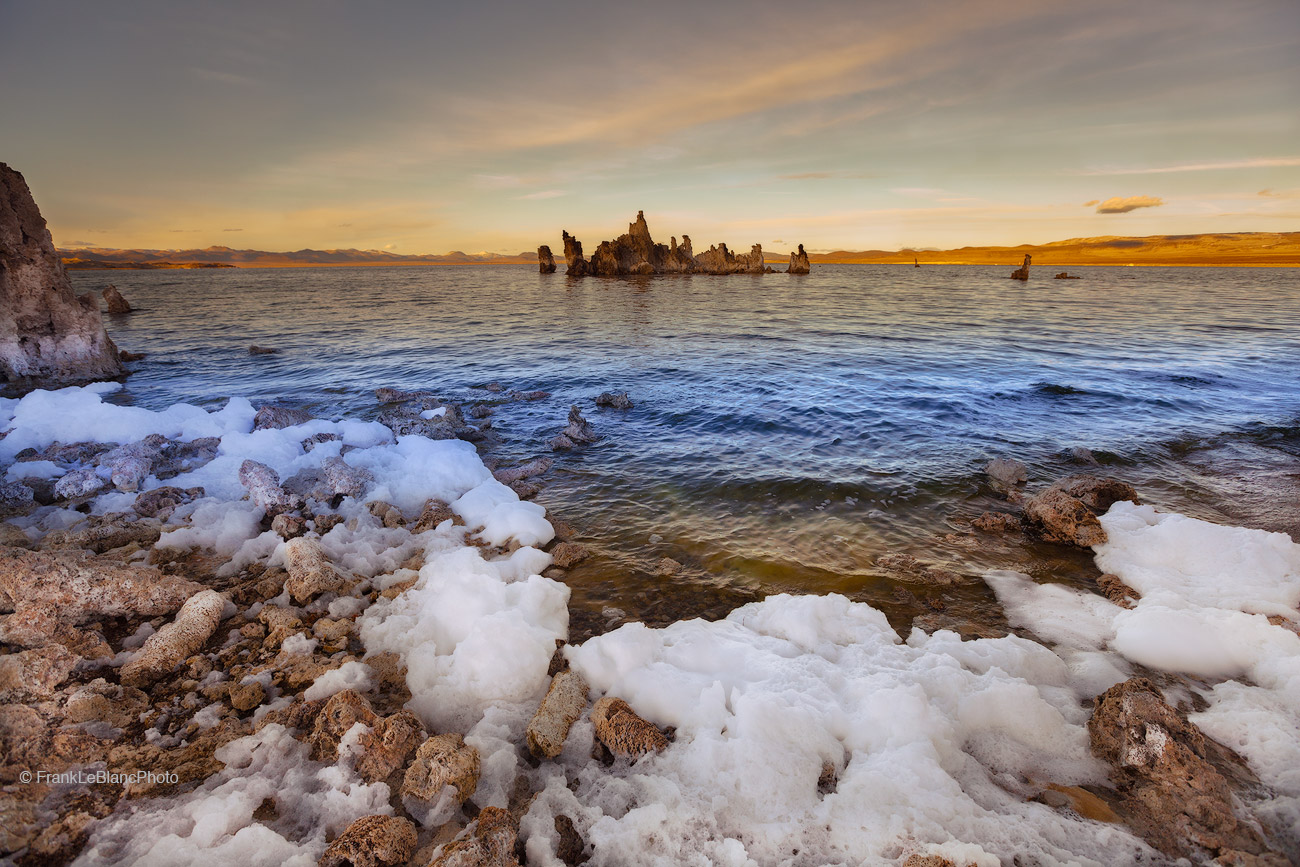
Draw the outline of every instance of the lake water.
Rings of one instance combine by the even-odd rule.
[[[988,490],[982,470],[991,457],[1016,457],[1030,466],[1031,488],[1084,468],[1067,455],[1074,446],[1090,448],[1107,473],[1134,483],[1147,500],[1198,517],[1300,534],[1300,269],[1083,268],[1080,280],[1008,281],[1009,267],[814,266],[813,274],[568,279],[523,266],[80,272],[72,277],[79,292],[115,282],[139,312],[106,320],[118,347],[146,353],[115,400],[156,408],[183,401],[216,407],[233,395],[309,408],[319,415],[374,417],[376,387],[420,388],[469,403],[493,400],[484,383],[552,392],[543,402],[501,404],[491,422],[501,441],[492,456],[512,461],[542,454],[576,402],[605,439],[558,457],[538,501],[575,528],[597,555],[570,573],[576,618],[595,630],[628,616],[660,622],[695,613],[716,614],[756,595],[786,590],[843,592],[904,616],[908,583],[875,562],[883,554],[908,553],[966,575],[994,565],[1073,579],[1091,567],[1088,556],[1045,546],[993,542],[967,532],[970,517],[1007,506]],[[630,411],[596,409],[591,398],[609,389],[627,391],[637,405]],[[948,603],[982,604],[990,598],[981,581],[945,591]],[[655,564],[668,556],[685,566],[667,577]],[[249,356],[249,344],[277,347],[276,355]]]

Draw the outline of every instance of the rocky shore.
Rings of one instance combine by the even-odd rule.
[[[1286,864],[1300,837],[1300,788],[1292,770],[1261,767],[1260,755],[1300,755],[1300,738],[1285,736],[1300,681],[1286,654],[1299,658],[1300,545],[1155,512],[1124,482],[1087,474],[1029,491],[1024,465],[996,460],[987,475],[1007,507],[977,518],[971,531],[1098,551],[1097,592],[1066,591],[1012,572],[987,577],[1018,633],[918,619],[901,635],[872,607],[837,596],[769,596],[713,623],[691,619],[654,630],[636,622],[572,645],[565,573],[589,554],[568,526],[530,501],[559,460],[616,433],[615,413],[590,423],[574,404],[531,460],[501,466],[494,461],[492,415],[508,404],[551,397],[489,383],[474,403],[444,401],[434,391],[377,390],[374,422],[317,419],[302,409],[233,400],[217,413],[181,405],[157,413],[102,403],[107,386],[36,393],[0,407],[0,814],[0,853],[17,865],[150,863],[384,865],[700,863],[821,864],[835,858],[928,866],[1030,862]],[[1256,576],[1237,592],[1220,592],[1184,562],[1181,585],[1164,576],[1150,546],[1179,545],[1176,533],[1209,534]],[[1259,654],[1232,645],[1236,668],[1193,669],[1157,641],[1172,612],[1241,632]],[[937,568],[897,557],[892,569],[934,586],[957,579]],[[608,391],[591,402],[607,412],[634,409],[627,393]],[[1234,706],[1267,735],[1234,737]]]
[[[725,244],[715,245],[697,255],[693,250],[690,236],[683,235],[681,245],[673,236],[668,245],[653,242],[643,212],[639,211],[635,220],[629,224],[628,232],[614,240],[601,242],[589,259],[584,258],[582,243],[566,231],[561,232],[568,275],[573,277],[684,274],[697,273],[719,275],[742,273],[774,273],[774,269],[765,265],[761,245],[755,243],[748,254],[732,253]],[[791,253],[789,273],[804,274],[810,272],[808,259],[801,244],[797,253]],[[554,263],[549,246],[538,250],[540,270],[544,273],[554,272]]]

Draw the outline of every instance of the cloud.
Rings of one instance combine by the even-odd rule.
[[[1091,207],[1099,204],[1099,200],[1094,199],[1084,203],[1083,207]]]
[[[877,177],[873,174],[861,172],[818,171],[800,173],[782,174],[777,177],[781,180],[812,180],[835,179],[867,179]]]
[[[1079,173],[1088,176],[1174,173],[1257,168],[1300,167],[1300,157],[1281,157],[1279,158],[1254,158],[1230,161],[1186,164],[1158,167],[1130,168],[1103,168],[1088,170]]]
[[[224,232],[241,232],[245,230],[242,228],[225,228],[221,230]]]
[[[1133,196],[1131,197],[1114,197],[1101,202],[1097,208],[1095,213],[1106,214],[1128,213],[1137,209],[1161,206],[1166,203],[1160,198],[1148,196]]]
[[[545,190],[524,195],[517,198],[528,200],[535,200],[548,199],[560,197],[567,195],[567,191],[559,190]]]

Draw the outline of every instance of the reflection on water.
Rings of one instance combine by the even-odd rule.
[[[1079,281],[1007,281],[1005,267],[824,266],[807,276],[749,275],[576,280],[505,266],[76,273],[79,291],[115,282],[140,312],[108,321],[119,347],[146,352],[119,399],[157,408],[181,400],[216,406],[232,395],[305,406],[325,416],[374,414],[376,386],[427,387],[449,398],[486,401],[485,382],[553,392],[549,401],[501,405],[492,419],[504,457],[540,454],[576,402],[606,439],[559,459],[539,500],[600,546],[601,556],[573,571],[574,598],[591,610],[681,604],[701,612],[751,593],[833,590],[880,602],[911,586],[875,564],[881,553],[909,552],[969,574],[990,563],[1071,574],[1087,570],[1087,558],[1047,547],[972,546],[964,522],[998,503],[982,485],[981,467],[995,455],[1024,460],[1038,483],[1081,469],[1065,453],[1081,445],[1157,503],[1207,518],[1300,532],[1295,503],[1300,436],[1300,272],[1293,269],[1084,269]],[[589,399],[606,389],[628,390],[637,405],[632,411],[596,410]],[[665,556],[684,565],[674,578],[655,566]],[[249,357],[249,344],[277,347],[277,355]]]

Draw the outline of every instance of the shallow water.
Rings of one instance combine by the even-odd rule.
[[[981,467],[994,456],[1014,456],[1030,466],[1031,487],[1083,468],[1065,454],[1076,445],[1091,448],[1108,473],[1129,480],[1151,501],[1193,515],[1300,534],[1300,269],[1083,268],[1078,281],[1008,281],[1009,267],[817,266],[812,274],[572,280],[521,266],[482,267],[80,272],[73,276],[79,292],[114,282],[139,310],[107,322],[120,348],[147,352],[116,399],[156,409],[180,401],[219,406],[228,396],[305,406],[324,416],[375,414],[375,387],[427,388],[453,400],[490,401],[484,383],[553,392],[544,402],[502,404],[492,419],[500,456],[519,459],[546,452],[545,441],[564,425],[569,404],[579,403],[605,440],[559,458],[538,501],[574,526],[600,555],[570,573],[577,605],[591,613],[613,606],[653,621],[724,610],[749,595],[788,590],[831,591],[898,604],[900,582],[875,562],[881,554],[906,552],[969,575],[990,564],[1070,576],[1090,569],[1088,558],[1046,546],[1002,543],[964,534],[966,520],[1000,503],[985,486]],[[607,389],[627,390],[637,405],[631,411],[597,410],[590,399]],[[949,604],[978,605],[988,594],[981,586],[943,590]],[[653,563],[666,556],[686,564],[676,577],[656,576]],[[249,344],[277,347],[277,355],[248,356]]]

